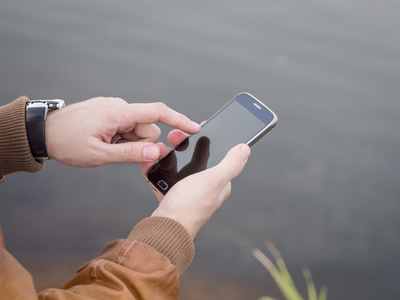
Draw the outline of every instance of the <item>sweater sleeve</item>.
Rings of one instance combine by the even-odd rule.
[[[83,265],[78,271],[77,275],[70,280],[62,289],[48,289],[39,294],[39,299],[46,300],[66,299],[71,300],[108,299],[150,300],[163,299],[177,299],[179,291],[179,276],[189,265],[194,255],[194,245],[190,235],[182,225],[171,219],[160,217],[152,217],[143,220],[135,226],[127,239],[114,241],[106,246],[99,257]]]
[[[4,175],[20,171],[31,172],[36,172],[42,169],[44,162],[43,160],[35,160],[31,153],[26,131],[25,118],[25,109],[26,103],[30,100],[26,97],[21,97],[11,103],[4,106],[0,107],[0,182],[4,180]]]

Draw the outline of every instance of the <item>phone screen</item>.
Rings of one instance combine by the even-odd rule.
[[[246,143],[252,145],[275,125],[277,119],[275,114],[259,101],[247,93],[242,93],[229,102],[203,125],[201,131],[195,135],[191,135],[165,157],[149,169],[147,173],[147,178],[158,190],[164,194],[177,182],[185,177],[216,165],[220,162],[231,148],[241,143]]]

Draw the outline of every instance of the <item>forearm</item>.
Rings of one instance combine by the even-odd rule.
[[[147,299],[177,299],[179,291],[179,285],[178,276],[189,266],[194,254],[194,245],[188,232],[178,223],[169,218],[147,218],[136,225],[127,239],[115,241],[106,246],[100,256],[84,265],[78,270],[78,274],[73,278],[61,289],[51,289],[43,291],[38,297],[43,300],[58,299]]]
[[[0,183],[3,179],[3,176],[12,173],[20,171],[31,172],[38,172],[43,166],[44,162],[41,160],[35,160],[31,153],[26,132],[25,117],[25,106],[29,99],[25,97],[21,97],[7,105],[0,107]]]

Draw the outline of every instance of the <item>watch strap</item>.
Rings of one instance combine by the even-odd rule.
[[[36,158],[45,159],[49,159],[46,148],[45,133],[45,122],[47,115],[48,111],[55,110],[64,107],[65,105],[64,101],[59,99],[53,100],[34,100],[27,103],[26,112],[26,128],[28,139],[29,144],[32,154]]]
[[[46,149],[45,136],[45,117],[47,114],[47,110],[48,110],[47,106],[39,106],[37,107],[30,107],[26,114],[26,125],[27,133],[29,144],[32,154],[36,158],[46,158],[48,157]]]

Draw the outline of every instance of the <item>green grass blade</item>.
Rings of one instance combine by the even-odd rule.
[[[269,251],[270,251],[276,262],[276,266],[263,252],[256,248],[252,250],[252,253],[256,259],[258,259],[261,263],[268,271],[272,277],[285,298],[287,300],[305,300],[298,291],[294,283],[287,267],[284,261],[279,252],[271,242],[267,242],[266,245]],[[328,290],[326,286],[322,286],[319,295],[318,295],[310,270],[307,268],[303,268],[303,275],[305,279],[307,287],[308,295],[308,300],[326,300],[327,296]],[[259,300],[277,300],[271,297],[265,296],[258,299]]]
[[[271,274],[282,293],[287,300],[303,300],[303,299],[297,290],[289,283],[283,278],[279,272],[276,272],[276,274]]]
[[[328,288],[326,286],[322,286],[322,288],[321,288],[318,300],[326,300],[327,298]]]
[[[289,284],[290,284],[295,288],[296,288],[294,283],[289,272],[283,259],[279,251],[274,245],[272,242],[268,241],[266,243],[267,250],[268,249],[274,257],[281,274]]]
[[[303,274],[306,281],[308,293],[308,299],[311,300],[317,300],[317,293],[314,282],[313,281],[310,270],[308,268],[304,268],[303,270]]]
[[[303,299],[295,287],[282,276],[280,272],[272,262],[258,249],[254,249],[253,248],[252,253],[263,265],[269,272],[279,288],[284,296],[287,300],[303,300]]]

